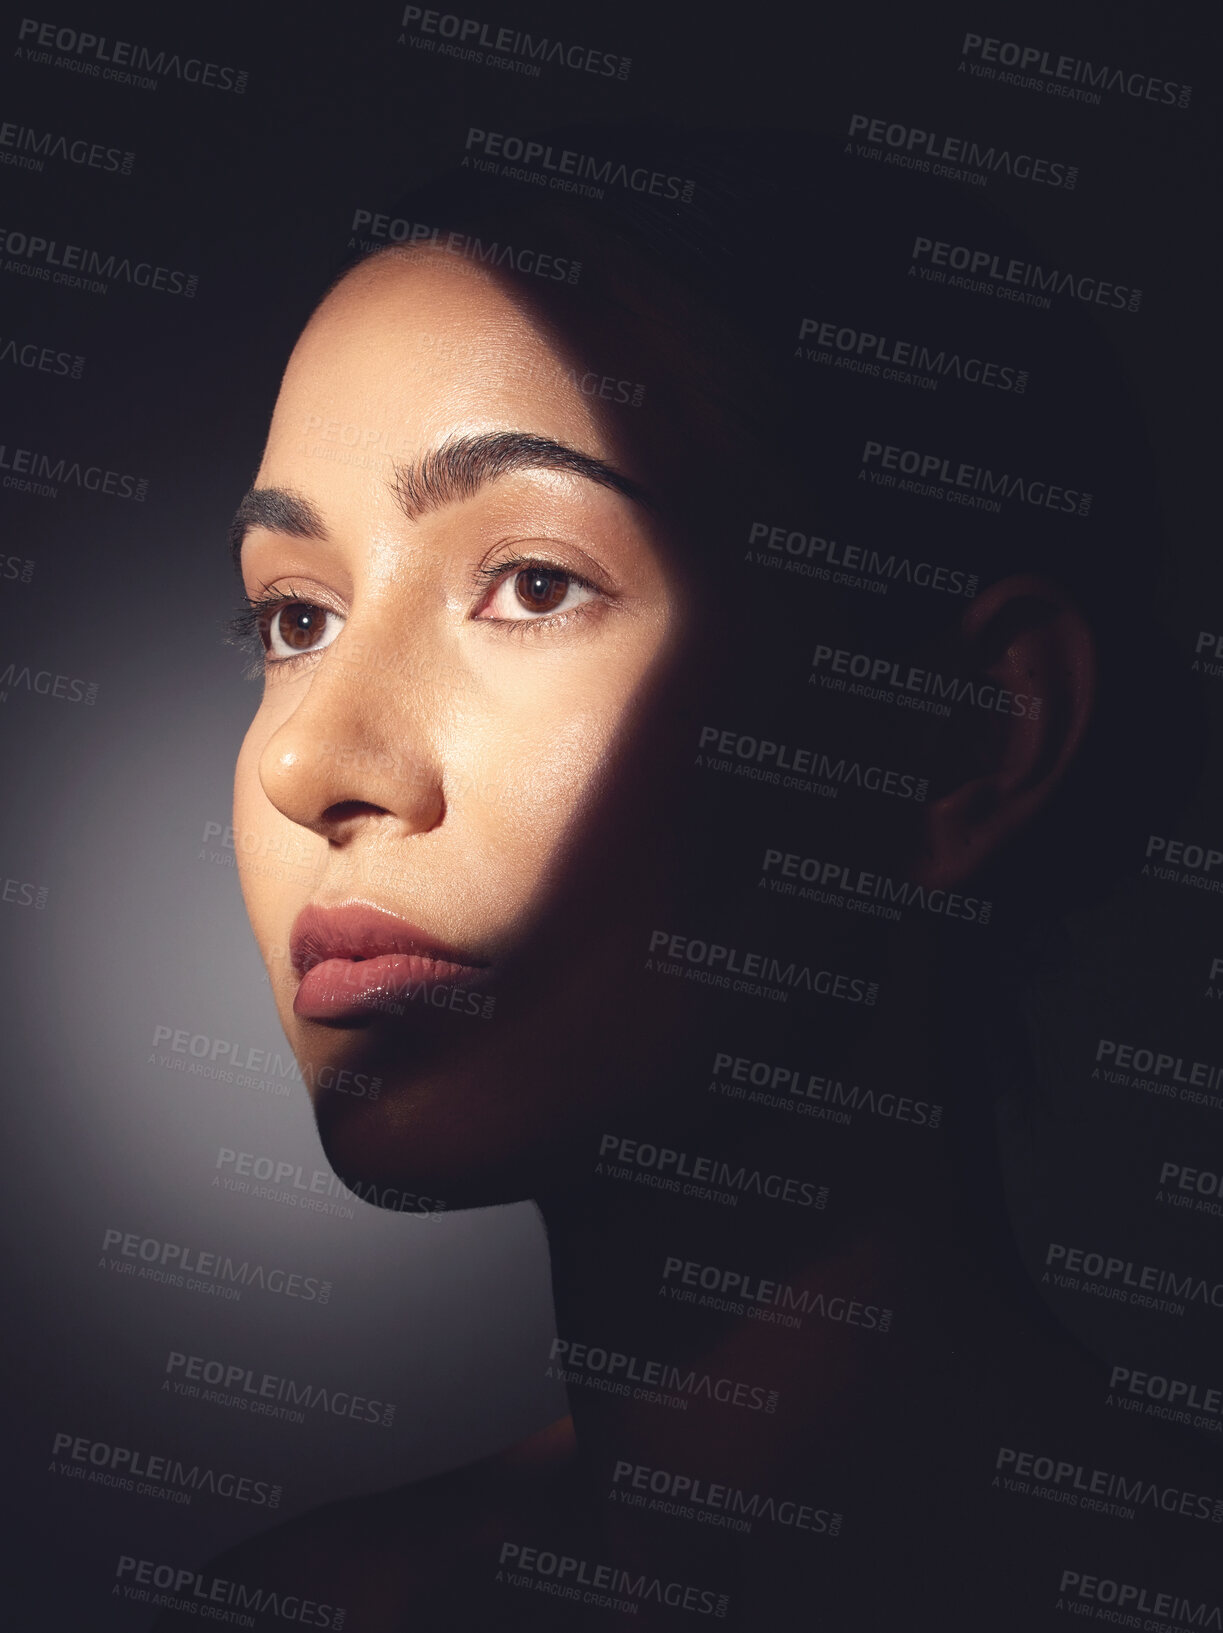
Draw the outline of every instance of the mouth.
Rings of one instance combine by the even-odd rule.
[[[300,1019],[343,1025],[374,1021],[381,1015],[398,1016],[411,1013],[416,999],[429,999],[430,989],[441,987],[455,991],[473,986],[490,975],[490,967],[438,942],[423,931],[396,916],[365,904],[358,903],[328,908],[311,904],[302,910],[294,923],[290,943],[291,963],[299,982],[292,1006]]]

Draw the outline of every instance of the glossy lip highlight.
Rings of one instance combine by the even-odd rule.
[[[292,1007],[300,1019],[340,1024],[373,1020],[381,1012],[396,1013],[392,999],[409,999],[424,986],[468,987],[489,974],[489,967],[441,944],[425,932],[394,915],[362,902],[328,908],[311,903],[298,914],[290,938],[290,957],[299,982]]]

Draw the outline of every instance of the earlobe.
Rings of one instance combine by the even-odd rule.
[[[913,872],[920,883],[947,887],[966,879],[991,861],[1040,816],[1077,755],[1093,713],[1097,678],[1096,645],[1090,628],[1069,593],[1052,580],[1022,574],[991,585],[966,609],[959,633],[961,673],[972,676],[980,698],[988,698],[995,729],[975,752],[976,766],[955,786],[933,800],[927,808],[923,848]]]

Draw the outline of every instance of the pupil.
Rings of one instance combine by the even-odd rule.
[[[321,632],[324,616],[323,610],[302,603],[282,610],[279,617],[279,632],[285,643],[298,649],[307,649]]]
[[[530,610],[546,612],[557,606],[564,598],[568,589],[568,577],[564,573],[534,568],[529,568],[518,573],[515,582],[516,592],[521,603]]]

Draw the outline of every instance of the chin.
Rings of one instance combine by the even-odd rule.
[[[404,1207],[396,1192],[425,1196],[449,1210],[509,1203],[590,1185],[602,1132],[647,1115],[651,1129],[692,1114],[688,1093],[679,1087],[693,1076],[675,990],[634,968],[634,954],[645,938],[621,931],[573,956],[570,938],[563,938],[553,956],[542,956],[539,944],[501,967],[494,990],[463,990],[454,1007],[401,1002],[339,1025],[303,1020],[290,1006],[282,1018],[312,1097],[323,1149],[339,1178],[359,1195],[384,1206]],[[707,1024],[707,1017],[694,1011],[686,1021]]]
[[[404,1211],[422,1211],[401,1196],[430,1198],[432,1212],[527,1200],[575,1159],[580,1167],[591,1140],[586,1114],[575,1103],[570,1045],[561,1037],[533,1047],[529,1041],[541,1017],[475,1014],[420,1011],[405,1019],[380,1017],[361,1027],[334,1028],[294,1021],[288,1031],[311,1097],[324,1153],[340,1179],[367,1202]]]
[[[492,1086],[473,1082],[465,1071],[421,1065],[380,1081],[376,1097],[355,1098],[337,1089],[316,1088],[312,1095],[321,1143],[328,1161],[342,1182],[365,1202],[403,1212],[443,1212],[522,1201],[534,1197],[563,1157],[550,1141],[539,1137],[541,1107],[524,1106],[516,1095],[509,1101]]]

